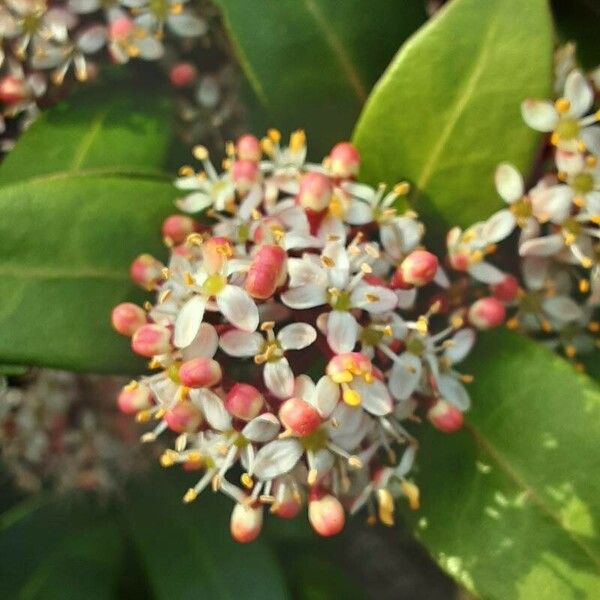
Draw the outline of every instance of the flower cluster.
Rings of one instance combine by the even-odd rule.
[[[236,77],[219,34],[214,9],[183,0],[8,0],[0,4],[0,133],[4,133],[1,150],[12,148],[15,135],[28,126],[37,115],[41,105],[48,106],[60,96],[56,91],[70,73],[79,81],[97,78],[101,66],[108,62],[122,64],[134,59],[158,62],[165,71],[172,86],[178,90],[179,117],[185,123],[186,141],[190,142],[214,134],[210,129],[220,128],[225,122],[236,117],[239,109],[234,96]],[[189,125],[203,121],[203,127]]]
[[[135,446],[135,435],[127,420],[115,413],[107,401],[118,390],[118,381],[91,376],[80,376],[60,371],[45,370],[29,373],[8,384],[7,379],[0,380],[0,455],[3,466],[20,489],[29,492],[38,492],[43,489],[50,489],[59,493],[77,490],[105,493],[117,491],[126,476],[143,467],[146,462]]]
[[[228,146],[223,173],[214,167],[204,146],[193,150],[203,169],[184,166],[175,185],[184,192],[176,206],[195,217],[176,213],[165,220],[161,231],[171,256],[167,265],[146,254],[132,263],[131,277],[144,288],[156,292],[156,302],[141,307],[127,302],[114,308],[111,321],[118,332],[131,337],[132,351],[148,358],[153,374],[127,384],[117,399],[121,410],[155,426],[141,438],[150,442],[167,430],[175,435],[174,446],[160,457],[165,468],[177,464],[201,474],[183,498],[190,503],[208,486],[235,500],[230,529],[234,538],[245,543],[259,535],[265,508],[281,518],[293,518],[307,502],[309,522],[320,535],[331,536],[343,529],[345,509],[353,513],[365,506],[385,524],[393,523],[394,497],[403,494],[414,509],[419,503],[419,490],[409,477],[418,443],[408,429],[425,416],[441,432],[458,430],[471,400],[463,383],[470,379],[455,369],[475,344],[475,330],[500,326],[505,315],[503,303],[492,296],[473,295],[463,277],[451,284],[437,257],[423,246],[424,227],[414,212],[397,210],[398,199],[410,190],[405,182],[389,190],[355,182],[361,159],[352,143],[338,143],[320,165],[306,162],[306,140],[302,131],[292,133],[288,146],[282,145],[279,132],[272,129],[262,141],[248,134]]]
[[[551,167],[530,190],[526,191],[523,177],[513,165],[505,163],[498,166],[495,176],[496,188],[506,206],[484,222],[477,223],[465,230],[453,229],[447,237],[450,262],[455,269],[466,271],[476,280],[490,285],[492,294],[506,304],[510,312],[508,327],[539,335],[552,347],[561,350],[570,358],[592,350],[598,345],[595,338],[600,326],[593,318],[600,301],[600,132],[600,111],[593,112],[595,93],[591,82],[569,61],[561,67],[564,88],[563,95],[554,102],[531,99],[523,102],[521,108],[524,120],[532,129],[549,133]],[[503,272],[484,259],[495,251],[497,244],[510,236],[515,229],[519,230],[517,243],[519,259],[520,279]]]

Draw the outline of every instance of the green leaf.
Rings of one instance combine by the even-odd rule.
[[[216,0],[223,11],[225,24],[239,60],[257,101],[251,114],[257,131],[267,126],[278,127],[285,132],[298,128],[305,129],[309,139],[309,149],[318,159],[339,140],[347,138],[373,84],[385,68],[400,43],[425,21],[424,3],[420,0],[403,0],[399,2],[371,0],[366,8],[362,0],[348,0],[341,5],[338,0],[264,0],[258,3],[245,0]]]
[[[460,433],[446,436],[428,427],[421,439],[420,469],[416,477],[421,489],[422,508],[411,517],[418,536],[444,569],[471,590],[486,598],[504,599],[566,600],[598,597],[600,589],[600,491],[598,441],[600,437],[600,388],[587,377],[578,373],[565,361],[542,346],[505,329],[482,336],[474,356],[466,366],[476,377],[471,389],[473,407],[466,417],[466,426]]]
[[[0,284],[0,360],[4,363],[28,364],[102,372],[128,372],[141,370],[142,362],[131,355],[127,340],[115,334],[108,325],[113,305],[126,300],[141,301],[143,296],[128,279],[129,265],[138,253],[162,254],[159,229],[162,218],[170,212],[174,191],[167,175],[161,172],[170,137],[169,105],[142,87],[124,83],[117,88],[89,89],[50,110],[28,130],[0,168]]]
[[[170,478],[163,471],[147,482],[138,484],[130,495],[127,512],[131,535],[147,573],[156,600],[178,600],[202,598],[218,599],[225,598],[265,598],[275,600],[289,597],[280,568],[264,539],[260,538],[247,545],[238,544],[231,539],[229,533],[229,512],[234,506],[223,496],[206,492],[192,505],[184,505],[180,499],[193,478],[193,474],[187,475],[187,483],[180,477]]]
[[[500,161],[510,161],[527,173],[538,136],[523,123],[520,116],[520,102],[527,97],[546,97],[550,91],[552,52],[552,28],[546,0],[453,0],[403,46],[374,89],[356,127],[354,137],[363,157],[361,177],[372,183],[408,180],[413,184],[412,203],[429,227],[458,225],[465,226],[488,216],[502,204],[493,186],[494,169]]]

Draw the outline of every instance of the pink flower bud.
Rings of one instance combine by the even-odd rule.
[[[108,30],[110,38],[117,41],[126,39],[132,35],[135,26],[133,20],[125,16],[120,16],[110,22]]]
[[[484,297],[473,303],[469,309],[468,314],[469,322],[478,329],[483,330],[491,329],[500,325],[504,322],[506,314],[504,305],[500,301],[493,297]]]
[[[231,175],[238,191],[243,194],[247,192],[258,179],[259,171],[257,163],[250,160],[245,160],[239,159],[232,164],[231,171]]]
[[[239,503],[234,508],[231,515],[230,526],[230,531],[234,540],[241,543],[249,543],[258,537],[262,528],[263,518],[263,511],[262,506],[254,507]]]
[[[316,212],[321,212],[329,206],[333,191],[333,187],[329,178],[325,175],[315,172],[308,172],[301,178],[298,196],[298,201],[303,208]]]
[[[229,391],[225,400],[225,406],[228,412],[235,417],[245,421],[250,421],[260,413],[264,404],[264,398],[258,389],[248,384],[242,383],[236,383]]]
[[[171,350],[171,332],[168,328],[155,324],[146,324],[141,327],[133,334],[131,344],[133,351],[142,356],[146,357],[150,357],[167,353]]]
[[[240,137],[236,143],[236,152],[239,159],[257,162],[261,159],[262,152],[259,140],[255,136],[247,134]]]
[[[463,272],[469,268],[470,262],[469,258],[466,254],[459,252],[449,253],[448,260],[451,267],[455,270]]]
[[[390,289],[396,289],[407,290],[412,289],[415,285],[410,284],[404,280],[404,278],[401,267],[399,265],[391,276],[390,283]]]
[[[332,495],[312,492],[308,508],[308,513],[309,521],[314,530],[321,536],[328,537],[338,534],[343,529],[345,522],[344,510],[339,500]]]
[[[424,250],[413,250],[403,261],[400,266],[403,282],[419,287],[423,286],[431,282],[434,278],[438,268],[438,258],[433,254]]]
[[[517,279],[513,275],[507,274],[503,280],[498,283],[490,285],[490,291],[494,297],[503,302],[510,302],[516,298],[519,290],[519,284]]]
[[[146,289],[151,290],[155,288],[159,284],[162,279],[162,272],[164,265],[149,254],[142,254],[133,261],[130,268],[130,275],[133,281]]]
[[[329,169],[333,177],[345,178],[355,177],[358,173],[360,165],[360,154],[354,145],[349,142],[342,142],[335,145],[331,151],[329,157]]]
[[[181,433],[185,432],[190,433],[197,431],[202,421],[202,414],[198,408],[190,401],[185,400],[179,402],[165,413],[164,419],[170,429],[176,433]]]
[[[224,237],[213,237],[204,242],[202,248],[203,264],[207,271],[212,274],[220,273],[229,258],[233,255],[233,251],[228,239]]]
[[[118,397],[117,402],[119,410],[125,414],[130,415],[149,408],[153,405],[153,399],[150,389],[144,385],[139,384],[134,387],[128,386],[123,387]]]
[[[164,220],[161,229],[163,237],[168,239],[176,244],[180,244],[184,242],[189,234],[193,233],[196,229],[196,223],[192,217],[176,214],[168,217]]]
[[[286,265],[287,261],[287,254],[285,250],[279,246],[273,245],[266,245],[261,247],[254,257],[250,266],[245,283],[245,288],[249,295],[257,299],[269,299],[274,293],[278,286],[283,285],[287,275]]]
[[[372,363],[368,357],[358,352],[349,352],[335,355],[329,362],[326,369],[326,373],[334,382],[339,383],[347,382],[347,377],[356,373],[372,373],[373,369]]]
[[[146,324],[147,320],[145,311],[140,307],[132,303],[121,303],[113,309],[111,317],[112,325],[115,330],[122,335],[131,336],[141,327]]]
[[[26,82],[20,78],[8,75],[0,79],[0,102],[1,102],[7,105],[16,104],[25,100],[28,96]]]
[[[221,368],[218,362],[212,359],[203,357],[192,359],[183,363],[179,369],[178,375],[182,384],[189,388],[212,387],[221,381],[222,375]]]
[[[196,68],[192,63],[178,63],[172,66],[169,72],[169,78],[173,86],[178,88],[191,86],[196,81],[198,73]]]
[[[432,407],[427,411],[427,418],[435,428],[445,433],[452,433],[458,430],[462,427],[464,418],[462,413],[457,407],[443,399],[438,399]]]
[[[279,418],[283,425],[295,435],[299,437],[303,437],[311,434],[318,428],[322,421],[320,416],[316,409],[304,400],[297,398],[290,398],[283,403],[279,410]]]
[[[295,518],[302,508],[302,500],[298,493],[294,493],[290,487],[286,486],[283,491],[282,495],[277,489],[275,495],[277,497],[277,501],[272,507],[272,512],[279,517],[285,519],[291,519]]]

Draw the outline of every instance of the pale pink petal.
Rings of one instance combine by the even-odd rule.
[[[211,206],[213,202],[212,198],[207,194],[203,192],[195,192],[175,201],[176,206],[181,210],[187,213],[197,213]]]
[[[491,243],[496,243],[502,241],[512,233],[516,225],[516,221],[512,212],[508,209],[503,209],[494,214],[486,222],[483,228],[482,234],[485,240]]]
[[[304,374],[302,374],[295,379],[293,394],[293,396],[304,400],[310,404],[314,404],[316,388],[314,383],[310,377]]]
[[[242,430],[242,435],[250,441],[263,443],[271,440],[277,435],[280,430],[280,424],[278,419],[272,413],[266,413],[256,417],[246,424]]]
[[[497,168],[495,174],[495,182],[496,188],[499,194],[507,203],[511,204],[520,199],[524,193],[524,185],[522,176],[514,166],[508,163],[501,163]]]
[[[276,361],[265,363],[263,373],[264,380],[265,384],[272,394],[281,399],[287,399],[292,395],[294,388],[294,376],[287,359],[283,358]]]
[[[487,262],[481,261],[482,262],[477,262],[471,265],[468,270],[471,276],[484,283],[493,284],[503,281],[506,276],[504,272]]]
[[[316,331],[312,326],[305,323],[292,323],[282,328],[277,335],[278,340],[284,350],[299,350],[305,348],[313,343],[316,339],[317,335]]]
[[[473,347],[476,339],[475,331],[469,328],[458,330],[451,339],[451,345],[448,346],[444,352],[444,356],[448,360],[450,364],[455,364],[463,360],[469,353]]]
[[[259,316],[257,307],[255,303],[245,290],[239,287],[231,285],[226,285],[224,289],[216,296],[217,305],[222,313],[228,320],[234,326],[245,331],[253,331],[257,328],[259,321]]]
[[[422,371],[422,362],[418,357],[410,352],[404,352],[395,360],[390,373],[389,382],[389,387],[390,391],[395,398],[399,400],[406,400],[413,394],[418,384]]]
[[[294,439],[279,439],[268,443],[257,452],[254,462],[254,475],[261,480],[269,480],[289,472],[296,464],[303,454],[304,450],[298,441]]]
[[[203,319],[206,303],[206,297],[199,295],[195,295],[185,303],[181,309],[175,321],[174,334],[174,345],[179,348],[184,348],[192,343],[198,332]]]
[[[546,257],[551,256],[563,249],[564,245],[563,237],[559,234],[547,235],[549,236],[535,238],[527,240],[520,246],[519,250],[520,256],[533,256]]]
[[[567,185],[558,185],[531,192],[531,200],[533,213],[537,219],[541,222],[551,221],[557,223],[561,223],[570,215],[573,196],[573,190]]]
[[[285,305],[291,308],[298,309],[305,309],[325,304],[327,300],[325,287],[317,284],[306,284],[299,287],[292,288],[281,294],[281,299]]]
[[[558,170],[570,174],[576,174],[583,170],[585,164],[584,155],[579,152],[572,152],[560,149],[557,149],[555,155],[555,159]]]
[[[316,407],[320,415],[324,418],[328,418],[337,406],[340,395],[340,390],[339,385],[335,384],[328,376],[324,376],[319,379],[316,388],[316,397],[315,401]]]
[[[449,375],[440,375],[437,380],[439,390],[443,398],[455,406],[460,410],[464,412],[470,408],[470,398],[466,389],[462,383],[455,378]]]
[[[183,358],[184,361],[200,357],[212,358],[217,350],[219,340],[218,335],[214,327],[208,323],[202,322],[196,336],[189,346],[185,347],[182,352]]]
[[[289,287],[294,288],[308,284],[316,284],[324,286],[327,284],[327,276],[323,268],[320,264],[304,258],[290,258],[288,261]]]
[[[351,383],[351,387],[360,394],[362,408],[373,415],[378,416],[383,416],[388,414],[392,411],[393,403],[386,386],[380,381],[375,379],[372,383],[368,384],[361,380],[355,378]]]
[[[249,332],[238,330],[231,330],[224,333],[220,339],[220,347],[227,355],[238,357],[245,357],[254,356],[260,353],[265,343],[264,336],[257,332]]]
[[[373,211],[371,206],[367,203],[363,201],[352,199],[349,204],[349,206],[344,216],[344,221],[352,225],[363,225],[373,221]]]
[[[396,307],[398,300],[396,293],[392,290],[380,286],[360,284],[351,293],[350,298],[352,306],[358,308],[365,310],[370,313],[380,313],[390,311]]]
[[[349,352],[353,350],[357,340],[359,330],[359,326],[354,316],[348,312],[335,310],[330,312],[328,316],[326,329],[327,333],[327,340],[330,347],[335,353],[340,353]]]
[[[231,417],[225,408],[222,400],[214,393],[207,389],[200,389],[196,391],[202,411],[206,420],[212,427],[218,431],[228,431],[231,427]],[[191,392],[191,397],[194,398],[194,396]]]
[[[538,131],[547,132],[552,131],[558,123],[558,114],[551,102],[538,100],[529,99],[524,101],[521,105],[521,114],[526,124],[530,127]]]

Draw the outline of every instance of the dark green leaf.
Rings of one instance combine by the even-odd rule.
[[[597,597],[600,590],[600,492],[598,440],[600,436],[600,388],[588,378],[578,373],[564,360],[532,341],[508,331],[497,331],[483,337],[467,367],[476,376],[471,388],[473,404],[462,432],[447,437],[427,427],[421,440],[422,448],[419,472],[416,476],[421,488],[422,509],[412,517],[418,536],[443,568],[467,587],[486,598],[506,599],[565,600]]]
[[[538,137],[520,119],[520,102],[527,97],[546,97],[550,91],[552,52],[551,21],[546,0],[454,0],[403,46],[373,91],[357,125],[354,136],[363,157],[361,177],[372,183],[383,181],[391,184],[407,178],[414,186],[412,203],[428,225],[468,225],[479,219],[486,218],[502,204],[493,187],[493,172],[499,162],[508,160],[527,172]]]
[[[255,94],[254,127],[261,129],[268,125],[287,131],[299,128],[307,130],[310,148],[319,159],[336,141],[347,138],[373,84],[387,65],[400,43],[425,20],[424,3],[420,0],[403,0],[399,2],[372,0],[366,5],[360,0],[348,0],[342,4],[336,0],[264,0],[258,3],[245,0],[218,0],[217,4],[222,8],[227,29],[242,67]]]
[[[585,68],[592,69],[600,64],[600,40],[598,33],[600,26],[600,4],[595,0],[552,0],[557,29],[562,42],[573,41],[577,42],[577,56]]]
[[[43,365],[77,370],[123,372],[139,370],[142,363],[132,356],[127,341],[113,333],[108,323],[112,306],[124,300],[140,301],[143,297],[128,279],[129,263],[142,251],[161,255],[160,220],[170,212],[174,191],[167,176],[161,170],[170,136],[169,107],[143,89],[122,85],[117,89],[91,89],[72,98],[46,113],[23,137],[0,169],[0,256],[0,360],[7,363]]]

